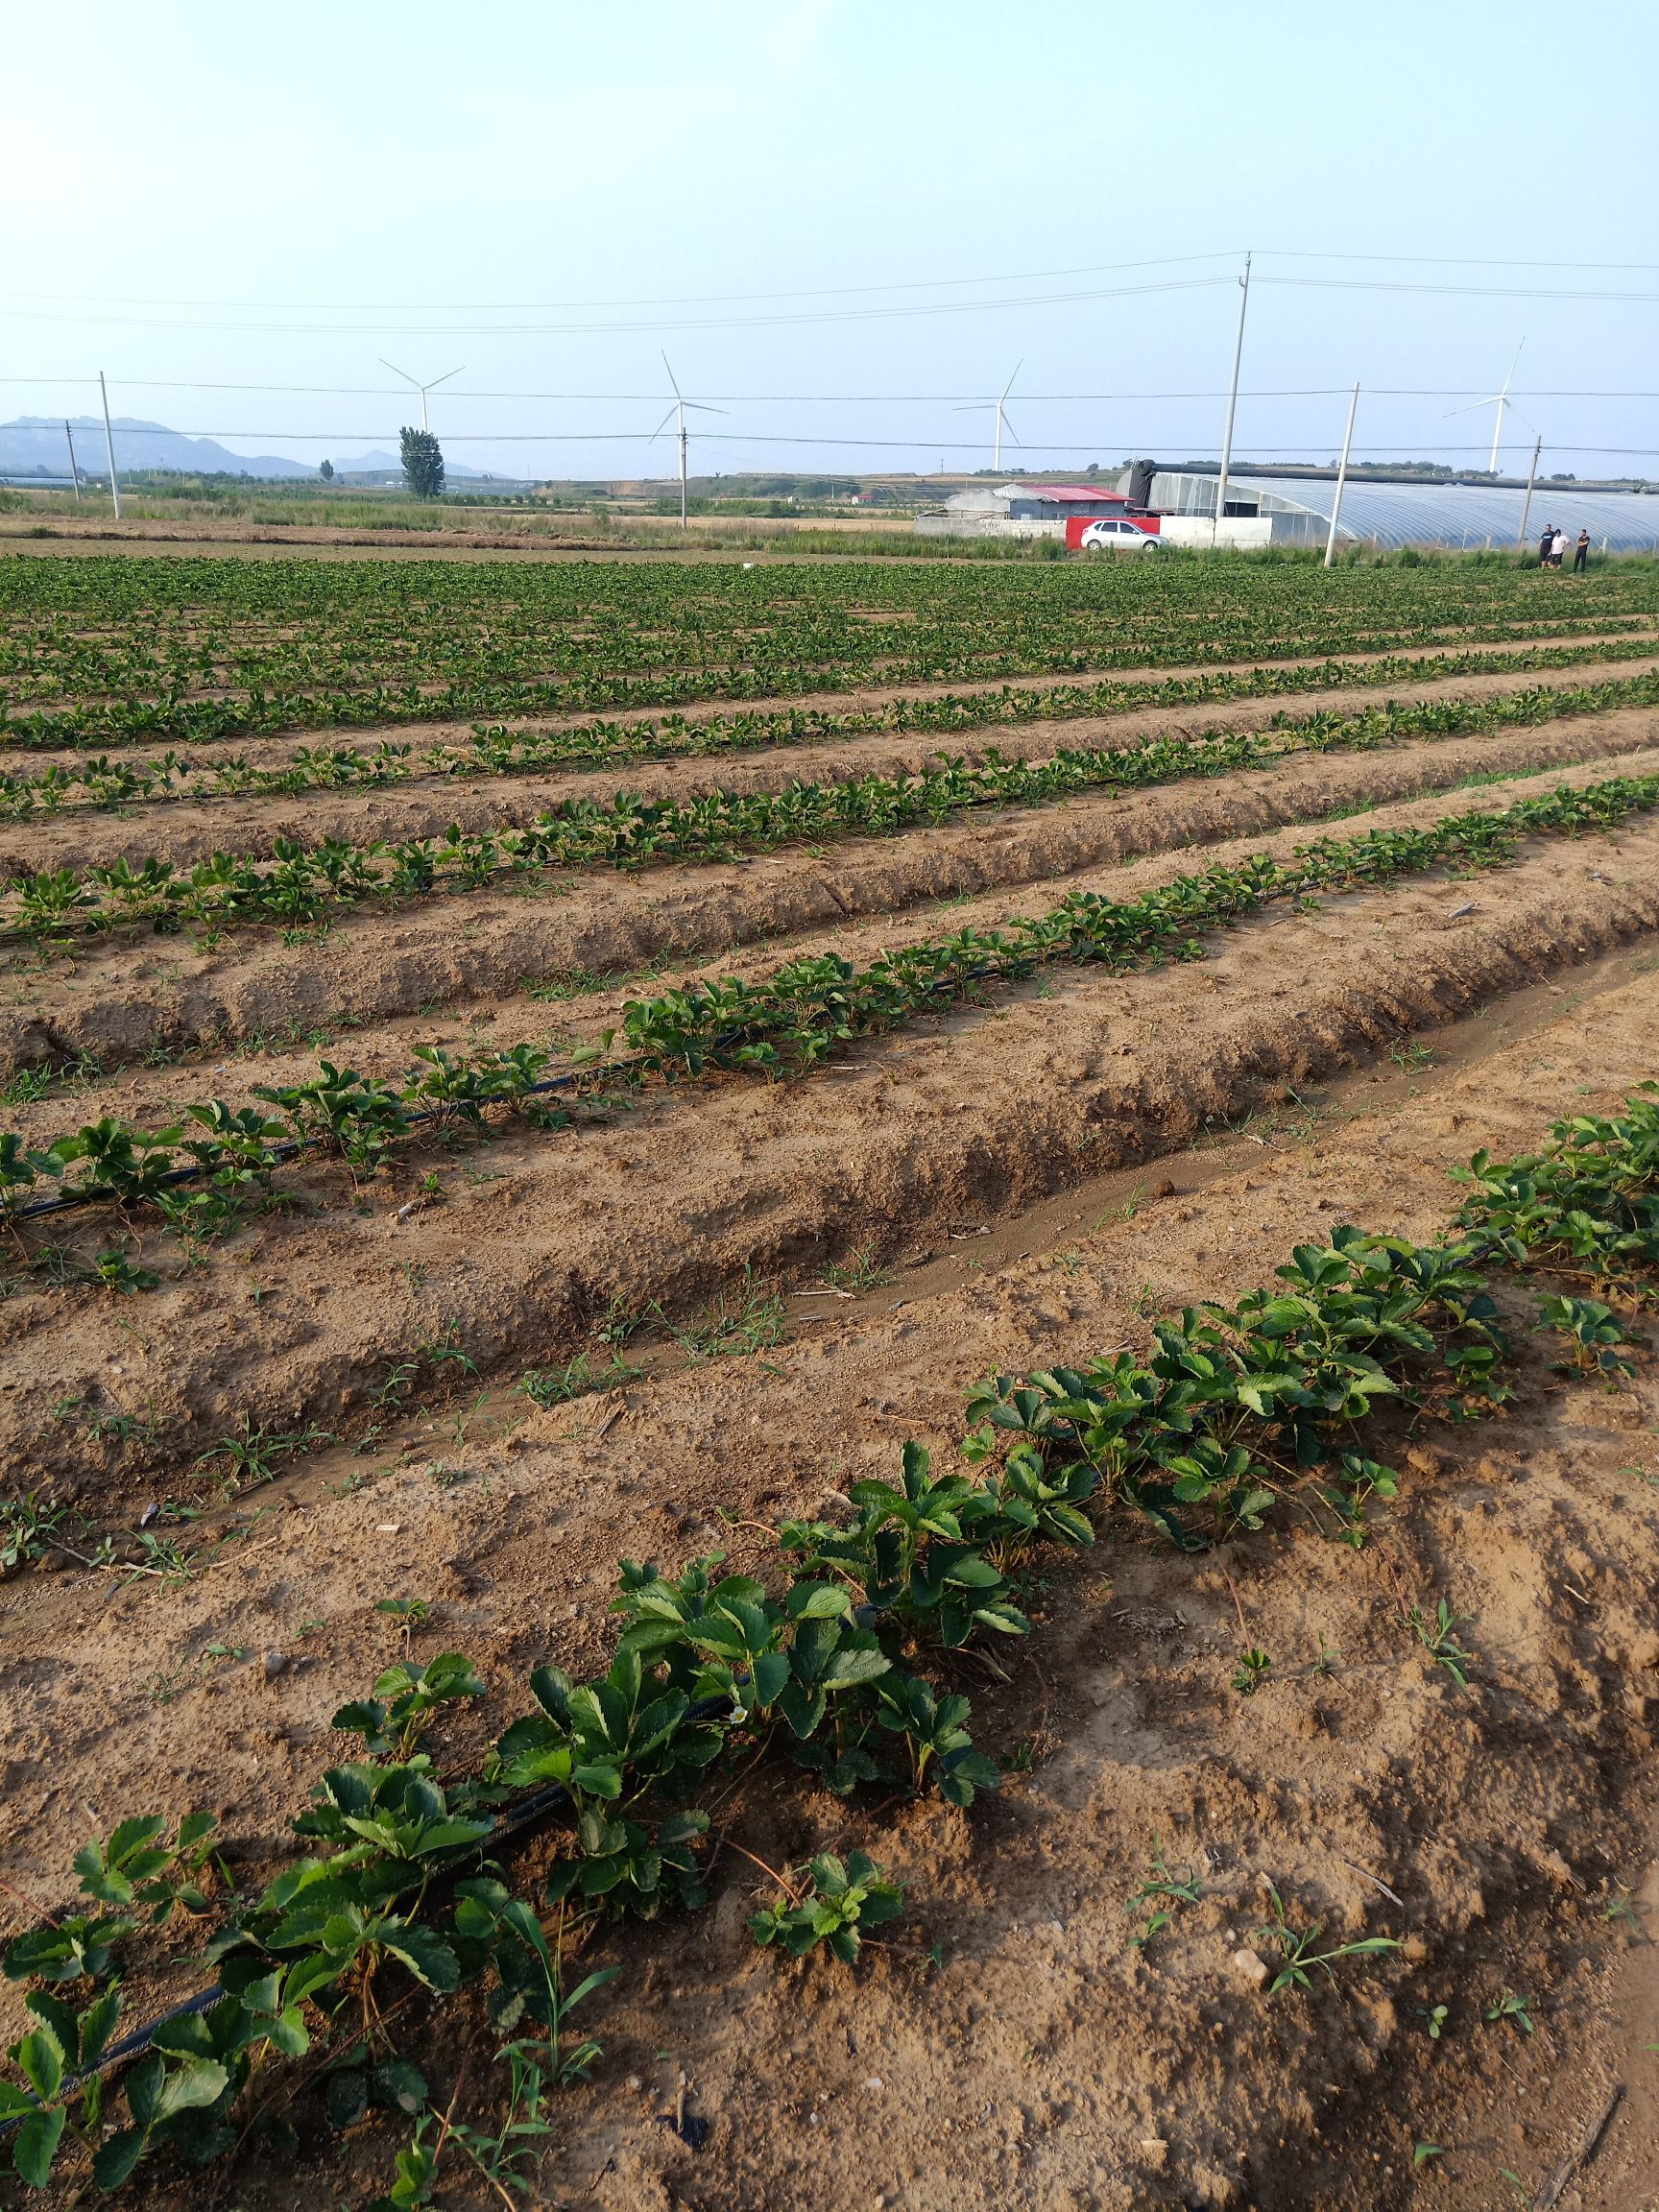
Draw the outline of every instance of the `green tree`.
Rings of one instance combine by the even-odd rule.
[[[400,459],[407,485],[413,495],[421,498],[437,498],[443,494],[445,488],[445,464],[438,439],[429,432],[405,426],[400,431]]]
[[[326,458],[320,463],[319,473],[320,477],[324,483],[331,483],[334,477],[335,472],[332,463]]]

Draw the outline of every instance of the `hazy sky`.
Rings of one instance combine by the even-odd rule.
[[[1347,385],[1495,391],[1524,338],[1507,459],[1524,466],[1532,423],[1547,437],[1545,470],[1659,472],[1659,397],[1528,397],[1544,392],[1659,394],[1659,172],[1650,138],[1659,12],[1643,0],[1027,0],[1021,8],[976,0],[289,0],[280,8],[85,0],[71,24],[37,3],[8,15],[0,416],[90,411],[97,388],[52,381],[108,371],[113,409],[305,459],[390,443],[420,403],[394,397],[381,353],[424,377],[466,365],[432,413],[451,457],[481,467],[594,475],[667,472],[669,448],[638,442],[662,414],[664,346],[686,393],[720,398],[692,467],[975,467],[989,462],[989,413],[956,413],[950,400],[994,393],[1022,362],[1008,411],[1030,464],[1077,466],[1142,450],[1171,459],[1216,450],[1243,250],[1257,250],[1237,449],[1329,458],[1340,441],[1343,397],[1255,396]],[[1375,451],[1464,445],[1483,463],[1492,410],[1447,419],[1448,396],[1363,399],[1358,444]]]

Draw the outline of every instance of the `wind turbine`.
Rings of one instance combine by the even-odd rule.
[[[458,368],[423,385],[414,376],[392,364],[383,357],[379,357],[382,365],[387,367],[420,392],[421,406],[421,427],[423,432],[428,432],[427,393],[464,371]]]
[[[688,433],[685,422],[685,410],[689,407],[697,411],[727,413],[725,409],[684,399],[664,350],[661,356],[675,395],[675,401],[652,434],[652,442],[671,421],[676,420],[680,460],[681,524],[683,529],[687,528],[687,473]]]
[[[995,425],[993,471],[999,474],[1002,438],[1005,428],[1009,437],[1017,446],[1022,444],[1005,415],[1005,402],[1022,365],[1022,359],[1016,366],[1001,393],[995,400],[967,403],[952,409],[959,412],[980,411],[990,407],[995,413]]]
[[[1498,470],[1505,407],[1519,416],[1508,397],[1513,378],[1525,342],[1524,337],[1519,345],[1509,372],[1500,392],[1472,403],[1467,407],[1450,412],[1447,418],[1459,413],[1476,411],[1489,404],[1494,405],[1496,410],[1494,433],[1487,472],[1495,475]]]

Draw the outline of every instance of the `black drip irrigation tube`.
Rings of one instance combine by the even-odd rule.
[[[435,1878],[449,1883],[470,1868],[484,1863],[499,1849],[514,1849],[575,1808],[571,1793],[565,1785],[551,1784],[527,1795],[504,1814],[487,1838],[468,1848]],[[94,2066],[63,2080],[64,2094],[96,2080],[105,2080],[149,2050],[156,2032],[179,2020],[203,2014],[230,1993],[217,1984],[171,2006],[106,2050]],[[684,1719],[686,1724],[700,1724],[732,1710],[729,1698],[711,1695],[689,1703]],[[854,1622],[867,1628],[880,1620],[882,1609],[864,1604],[854,1608]],[[20,2114],[0,2123],[1,2141],[29,2115]],[[740,1685],[750,1680],[745,1672],[734,1677]]]
[[[8,1218],[15,1222],[68,1210],[116,1195],[113,1185],[94,1183],[13,1210]],[[1018,965],[1040,965],[1045,955],[1033,954],[1012,967],[988,966],[919,985],[918,997],[924,998],[941,992],[956,992],[981,982],[1016,978]],[[200,1166],[170,1169],[155,1178],[132,1197],[140,1199],[152,1190],[195,1182],[218,1170]],[[286,1162],[322,1147],[327,1140],[310,1137],[275,1143],[264,1156],[268,1164]],[[538,1080],[515,1095],[521,1098],[573,1090],[585,1079],[577,1073]],[[455,1108],[442,1107],[418,1110],[407,1117],[406,1127],[412,1130],[452,1117]],[[603,1065],[598,1072],[628,1080],[644,1067],[642,1055]],[[735,1045],[745,1032],[734,1028],[716,1035],[709,1049],[716,1054]],[[482,1104],[510,1103],[492,1099]]]

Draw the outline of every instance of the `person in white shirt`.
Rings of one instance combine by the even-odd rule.
[[[1560,568],[1569,541],[1564,531],[1557,528],[1552,539],[1551,565],[1555,568]]]

